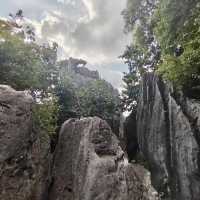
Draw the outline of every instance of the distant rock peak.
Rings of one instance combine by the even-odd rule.
[[[68,71],[66,72],[73,73],[71,72],[82,75],[84,77],[94,79],[100,79],[100,75],[99,75],[98,71],[89,70],[89,69],[85,67],[87,63],[88,62],[82,59],[78,59],[70,57],[69,59],[63,60],[59,62],[58,61],[58,65],[63,69]]]

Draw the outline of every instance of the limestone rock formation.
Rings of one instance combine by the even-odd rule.
[[[113,131],[119,137],[120,122],[122,118],[120,112],[121,112],[120,103],[119,93],[117,89],[113,87],[110,83],[100,78],[99,71],[92,71],[84,66],[88,63],[81,59],[71,58],[57,62],[57,66],[59,69],[59,76],[61,81],[59,87],[63,87],[65,85],[70,84],[65,88],[69,88],[69,92],[71,89],[74,96],[76,104],[71,103],[73,108],[70,110],[75,113],[72,117],[79,116],[80,114],[84,116],[94,115],[94,108],[92,112],[86,108],[87,112],[81,112],[85,110],[81,108],[84,104],[83,97],[90,93],[89,99],[95,99],[91,104],[96,104],[98,103],[95,101],[102,102],[98,107],[102,107],[102,111],[99,111],[96,115],[103,118],[107,120]],[[116,104],[115,109],[106,107],[104,108],[101,105],[108,104],[108,99],[103,100],[105,95],[107,96],[111,95],[112,96],[111,100],[112,104]],[[105,111],[108,109],[116,113],[108,113],[106,117]],[[85,97],[86,100],[89,97]],[[94,98],[94,94],[96,97]]]
[[[156,200],[156,193],[150,185],[150,177],[147,171],[141,166],[129,164],[123,152],[115,135],[114,135],[106,122],[96,117],[92,118],[84,118],[79,120],[73,119],[67,121],[62,127],[55,153],[53,169],[52,170],[52,182],[49,195],[49,200],[127,200],[147,200],[149,199]]]
[[[126,151],[128,155],[129,160],[135,160],[139,151],[139,147],[137,137],[137,128],[136,117],[136,113],[134,112],[132,112],[126,119],[124,123],[124,135],[126,143],[125,148],[126,146]]]
[[[152,174],[152,180],[154,185],[164,199],[180,200],[199,200],[200,196],[200,162],[199,158],[200,132],[200,102],[186,98],[181,94],[176,94],[172,86],[164,82],[158,77],[150,72],[144,76],[140,92],[141,96],[140,96],[137,114],[137,131],[139,146],[147,160]]]
[[[151,185],[150,174],[147,170],[138,165],[129,164],[127,159],[119,144],[119,141],[106,122],[96,117],[92,118],[74,119],[68,120],[62,127],[54,155],[51,154],[48,134],[39,130],[33,116],[33,102],[31,97],[24,92],[17,92],[8,86],[0,85],[0,199],[3,200],[157,200],[157,194]]]
[[[70,58],[67,60],[63,60],[58,62],[57,64],[60,69],[60,76],[63,77],[69,77],[71,80],[74,86],[78,88],[79,87],[84,85],[94,80],[99,80],[100,78],[98,71],[94,71],[90,70],[84,66],[88,63],[82,59]]]
[[[34,127],[32,116],[32,98],[24,92],[17,92],[8,86],[0,85],[0,200],[43,200],[47,183],[48,171],[49,166],[48,165],[49,142],[43,137],[41,135]]]

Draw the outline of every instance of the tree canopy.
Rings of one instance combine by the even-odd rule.
[[[129,66],[129,72],[125,74],[124,79],[126,86],[123,96],[124,107],[132,109],[137,103],[132,104],[137,101],[138,93],[138,89],[141,77],[145,72],[154,71],[163,76],[163,78],[172,82],[177,89],[182,89],[187,95],[191,94],[191,88],[200,85],[200,79],[198,78],[200,73],[199,56],[199,20],[200,14],[199,9],[200,3],[196,0],[192,1],[184,0],[150,0],[152,1],[144,0],[139,1],[137,0],[128,0],[126,9],[122,12],[125,22],[125,32],[131,32],[133,37],[132,44],[127,47],[123,55],[121,56]],[[175,52],[179,45],[182,49],[180,56],[176,56]]]
[[[21,30],[9,21],[0,20],[0,69],[1,71],[0,76],[1,84],[6,84],[10,85],[16,89],[25,90],[29,90],[34,91],[38,90],[46,92],[51,84],[53,84],[52,74],[55,73],[56,51],[49,46],[47,47],[39,45],[33,42],[26,42],[24,36],[21,31],[15,30],[16,28]]]
[[[79,117],[98,116],[108,121],[112,127],[113,120],[117,119],[119,122],[120,112],[120,104],[118,94],[109,83],[97,78],[96,73],[92,75],[87,84],[76,86],[85,81],[83,75],[76,76],[76,75],[70,77],[69,73],[63,73],[62,68],[57,60],[57,50],[58,46],[56,43],[50,44],[37,44],[36,37],[33,26],[23,21],[23,11],[19,10],[16,14],[10,14],[10,20],[0,20],[0,84],[7,84],[18,90],[28,90],[35,100],[36,106],[35,105],[34,115],[40,127],[52,137],[65,120],[75,117]],[[91,72],[87,69],[76,66],[77,72],[80,71],[84,74]],[[75,60],[81,61],[85,66],[86,62],[80,59],[73,59]],[[69,66],[63,66],[67,68]]]

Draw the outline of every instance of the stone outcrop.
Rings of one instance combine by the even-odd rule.
[[[139,151],[139,146],[137,136],[137,129],[136,116],[136,112],[132,112],[126,119],[124,123],[124,134],[126,151],[128,155],[129,161],[136,160],[137,155]]]
[[[100,75],[99,75],[98,71],[94,71],[90,70],[84,66],[88,63],[85,60],[73,58],[70,57],[68,60],[63,60],[57,63],[60,68],[61,73],[66,73],[67,76],[71,76],[72,78],[77,77],[83,79],[82,82],[87,82],[93,80],[97,79],[96,80],[100,79]],[[78,81],[77,79],[76,81]]]
[[[59,136],[59,140],[53,155],[51,154],[48,133],[43,133],[37,126],[33,110],[34,105],[31,96],[24,92],[17,92],[8,86],[0,85],[0,199],[3,200],[131,200],[157,200],[157,194],[151,185],[150,177],[150,173],[142,167],[138,165],[129,164],[127,159],[119,144],[119,141],[106,122],[98,118],[71,119],[64,123]]]
[[[49,163],[49,140],[43,136],[37,130],[34,126],[32,115],[32,98],[24,92],[17,92],[8,86],[0,85],[0,200],[43,200],[46,191]]]
[[[76,95],[75,93],[81,89],[83,92],[86,88],[86,93],[87,95],[89,91],[91,92],[97,91],[98,95],[98,88],[100,88],[104,87],[103,91],[104,90],[107,91],[115,100],[114,104],[118,105],[120,104],[120,99],[118,90],[113,87],[110,83],[100,78],[99,72],[97,71],[92,71],[84,66],[88,63],[82,59],[70,58],[65,60],[60,61],[56,64],[59,69],[59,76],[62,83],[69,84],[69,91],[72,90],[73,95],[78,96],[73,98],[78,99],[76,98],[80,95],[79,92]],[[114,113],[107,117],[106,121],[107,120],[113,131],[118,137],[119,135],[120,124],[121,118],[121,110],[120,106],[118,106],[118,113],[116,108],[115,110],[115,115]],[[72,108],[70,112],[74,112],[71,117],[75,117],[80,114],[77,110]],[[102,116],[103,115],[100,113],[106,113],[103,111],[99,113],[95,114],[98,116]],[[73,106],[76,107],[75,103],[71,103],[73,108]],[[82,100],[80,100],[80,104],[82,105]],[[106,108],[102,110],[106,110],[108,110]],[[92,113],[89,110],[88,113]],[[112,107],[111,110],[113,110]],[[61,122],[64,123],[64,121]],[[75,112],[73,111],[76,110]]]
[[[49,200],[126,200],[145,200],[149,199],[156,200],[155,192],[150,184],[150,177],[147,171],[141,166],[129,164],[123,152],[115,135],[114,135],[106,122],[96,117],[92,118],[84,118],[79,120],[73,119],[69,120],[63,125],[59,136],[59,140],[55,151],[54,164],[52,170],[52,182],[49,195]]]
[[[200,159],[199,155],[200,135],[200,102],[185,98],[181,93],[177,94],[170,85],[164,82],[157,76],[151,73],[145,74],[140,91],[140,96],[137,114],[137,133],[139,146],[141,150],[148,162],[149,167],[152,173],[152,180],[155,187],[160,193],[163,199],[182,200],[199,200],[200,196]]]

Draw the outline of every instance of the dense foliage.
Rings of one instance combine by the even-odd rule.
[[[90,83],[89,83],[84,87],[80,88],[78,91],[78,97],[80,109],[80,115],[85,117],[88,116],[97,116],[108,121],[110,123],[111,127],[114,119],[114,117],[119,117],[120,111],[118,93],[114,90],[113,89],[111,85],[107,85],[109,84],[103,80],[95,80]]]
[[[200,65],[199,61],[200,59],[199,44],[200,34],[199,30],[200,20],[200,14],[199,9],[200,5],[197,0],[192,1],[184,0],[137,0],[128,0],[127,7],[122,13],[125,20],[125,32],[131,32],[133,36],[133,41],[131,45],[127,47],[123,55],[121,56],[129,66],[129,72],[124,77],[124,81],[126,85],[126,89],[123,94],[123,102],[125,108],[133,109],[136,104],[137,106],[138,89],[141,77],[146,71],[155,71],[162,75],[164,79],[172,81],[175,87],[184,91],[188,95],[194,94],[193,88],[198,88],[200,84]],[[183,50],[178,57],[176,53],[179,47]],[[200,92],[195,97],[199,98]]]
[[[59,108],[57,100],[55,97],[52,97],[52,98],[44,100],[43,101],[42,103],[36,104],[33,110],[33,113],[36,124],[46,133],[52,138],[55,135],[57,127],[57,121],[59,112]]]
[[[58,98],[59,109],[58,122],[58,126],[60,127],[64,121],[70,118],[74,118],[78,117],[77,108],[77,100],[74,87],[73,86],[67,78],[68,77],[55,87],[55,94]]]
[[[59,113],[59,118],[58,122],[59,126],[67,119],[72,118],[78,118],[91,116],[97,116],[107,121],[114,130],[114,122],[119,123],[120,113],[121,109],[120,106],[120,102],[118,92],[114,90],[112,86],[103,80],[100,79],[98,80],[95,79],[90,81],[84,85],[77,88],[72,82],[69,77],[65,76],[63,80],[62,79],[55,89],[56,96],[58,97],[58,103],[60,107]]]
[[[120,113],[118,93],[114,90],[112,86],[103,80],[92,79],[86,84],[80,85],[78,88],[75,83],[79,80],[72,80],[77,78],[76,77],[72,77],[67,73],[63,73],[57,61],[57,47],[58,49],[57,43],[40,45],[36,41],[36,36],[34,32],[34,28],[23,19],[23,11],[19,10],[16,14],[10,14],[11,20],[0,20],[0,84],[7,84],[18,90],[27,90],[33,97],[36,103],[33,111],[34,117],[41,129],[49,135],[54,143],[56,139],[56,133],[64,121],[70,118],[94,116],[98,116],[108,121],[112,127],[115,119],[119,120]],[[80,78],[84,80],[84,77]]]
[[[15,15],[9,14],[12,16],[11,20],[0,20],[0,84],[5,84],[9,85],[18,90],[27,90],[32,95],[36,102],[36,104],[33,110],[33,115],[39,126],[44,132],[48,133],[51,138],[55,132],[57,120],[57,115],[59,106],[57,104],[54,100],[55,98],[52,92],[52,85],[56,83],[56,71],[55,66],[57,50],[55,47],[55,45],[51,47],[48,45],[38,45],[35,41],[34,37],[34,33],[30,26],[23,22],[23,25],[19,24],[23,21],[23,11],[19,10]]]
[[[169,1],[167,5],[165,1],[165,5],[166,6],[162,6],[164,3],[161,1],[159,9],[155,16],[159,15],[161,20],[157,20],[155,30],[158,39],[163,51],[162,58],[162,63],[160,63],[158,71],[165,78],[173,82],[175,86],[184,90],[186,94],[193,94],[192,89],[200,84],[200,78],[199,80],[200,70],[200,50],[199,46],[200,42],[200,34],[199,30],[200,20],[200,13],[199,8],[200,4],[194,1],[193,2],[185,1],[184,3],[179,1],[173,1],[174,8]],[[174,56],[174,51],[177,45],[181,45],[183,47],[184,51],[182,55],[178,57]],[[177,9],[177,5],[180,9],[178,13]],[[166,17],[163,13],[169,13]]]
[[[156,2],[154,0],[148,1],[150,0],[128,0],[127,3],[127,7],[122,13],[124,17],[125,21],[125,32],[131,32],[133,36],[133,41],[131,45],[126,47],[126,49],[124,53],[121,57],[129,67],[129,72],[125,73],[124,80],[126,87],[125,91],[123,93],[123,104],[125,111],[126,109],[130,110],[134,109],[137,103],[139,84],[141,77],[145,72],[153,70],[156,66],[160,58],[160,48],[156,40],[153,30],[153,25],[150,19],[153,14],[155,7]]]
[[[50,51],[49,55],[54,54],[55,56],[56,52],[50,47],[46,47],[40,46],[35,43],[31,42],[25,42],[25,38],[18,32],[20,28],[16,28],[11,22],[7,21],[2,21],[1,19],[0,24],[0,72],[1,70],[0,77],[1,83],[10,85],[16,89],[25,90],[37,91],[38,90],[45,92],[49,89],[49,85],[53,84],[53,80],[51,78],[52,74],[54,71],[53,67],[55,66],[55,59],[52,64],[47,62],[47,55],[44,54],[48,51]]]

